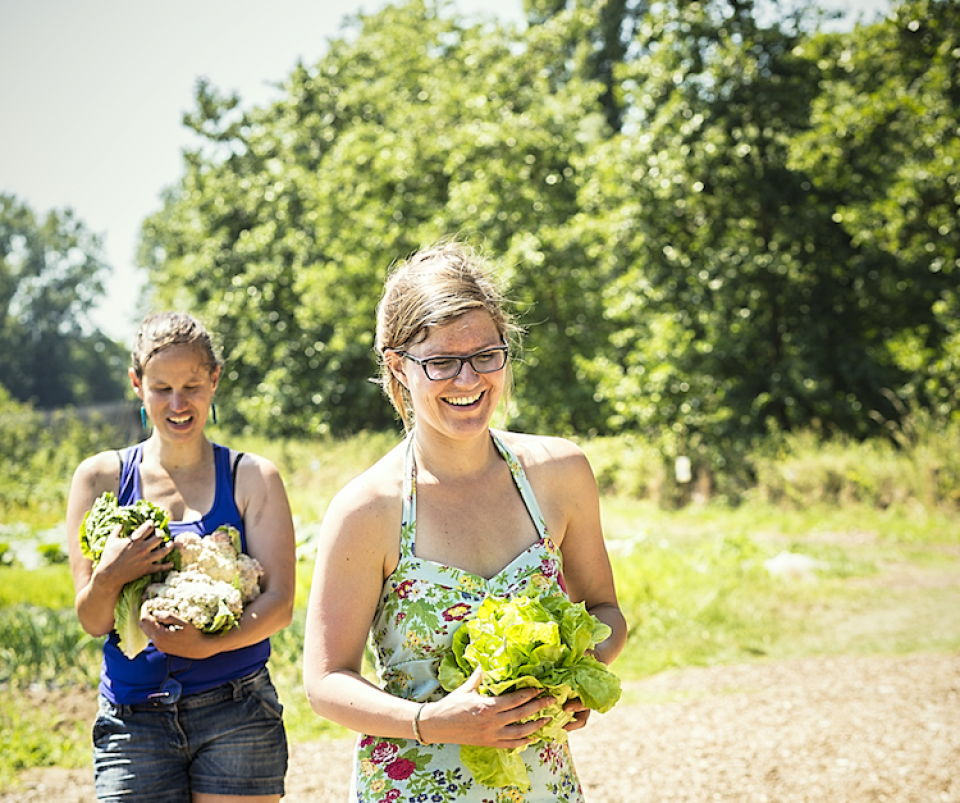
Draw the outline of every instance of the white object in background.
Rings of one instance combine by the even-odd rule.
[[[771,575],[802,579],[811,579],[817,570],[825,568],[827,564],[802,554],[783,551],[773,558],[764,561],[764,566]]]
[[[691,462],[689,457],[685,456],[678,456],[675,462],[675,474],[677,482],[682,484],[689,483],[692,478]]]

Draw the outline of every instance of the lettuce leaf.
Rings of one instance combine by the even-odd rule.
[[[564,595],[527,593],[513,598],[487,597],[476,611],[454,634],[451,650],[443,656],[439,669],[439,680],[444,690],[451,691],[463,684],[478,666],[484,672],[479,692],[495,696],[526,688],[540,688],[541,695],[555,697],[555,702],[536,715],[537,719],[547,717],[550,721],[533,734],[537,742],[566,742],[567,734],[563,727],[575,717],[562,709],[569,699],[579,698],[586,707],[604,713],[621,698],[620,679],[588,651],[610,635],[611,629],[588,612],[583,603],[573,603]],[[525,791],[531,786],[526,768],[520,755],[525,748],[508,749],[462,745],[460,758],[478,782],[493,787],[513,786]]]
[[[169,527],[169,513],[149,501],[141,500],[132,505],[120,506],[116,497],[112,492],[104,492],[95,502],[82,521],[79,532],[81,552],[97,566],[99,562],[107,539],[117,526],[121,526],[120,537],[128,537],[144,522],[153,521],[157,534],[167,543],[171,538]],[[132,659],[147,647],[148,639],[139,626],[140,610],[144,590],[151,582],[161,582],[168,571],[159,571],[144,576],[128,583],[123,588],[114,611],[114,627],[119,637],[118,646],[127,657]],[[175,549],[164,562],[172,562],[177,569],[180,555]]]

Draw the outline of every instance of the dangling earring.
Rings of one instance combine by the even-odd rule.
[[[148,422],[145,407],[141,405],[140,414],[141,423],[143,429],[148,429]]]
[[[216,406],[215,402],[212,402],[211,405],[212,420],[215,425],[218,423],[217,419],[217,415]]]

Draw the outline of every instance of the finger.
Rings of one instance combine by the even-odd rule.
[[[130,540],[138,540],[147,538],[150,533],[154,531],[155,527],[154,523],[151,521],[146,521],[133,531],[130,536]],[[119,526],[118,528],[118,535],[119,533]]]
[[[478,666],[473,672],[461,688],[465,691],[474,691],[478,690],[483,680],[483,670]]]

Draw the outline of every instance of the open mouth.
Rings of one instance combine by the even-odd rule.
[[[168,422],[175,426],[183,426],[190,423],[194,418],[191,416],[171,416],[167,418]]]
[[[448,404],[455,407],[464,408],[471,407],[479,403],[483,397],[485,392],[466,397],[447,397],[442,400]]]

